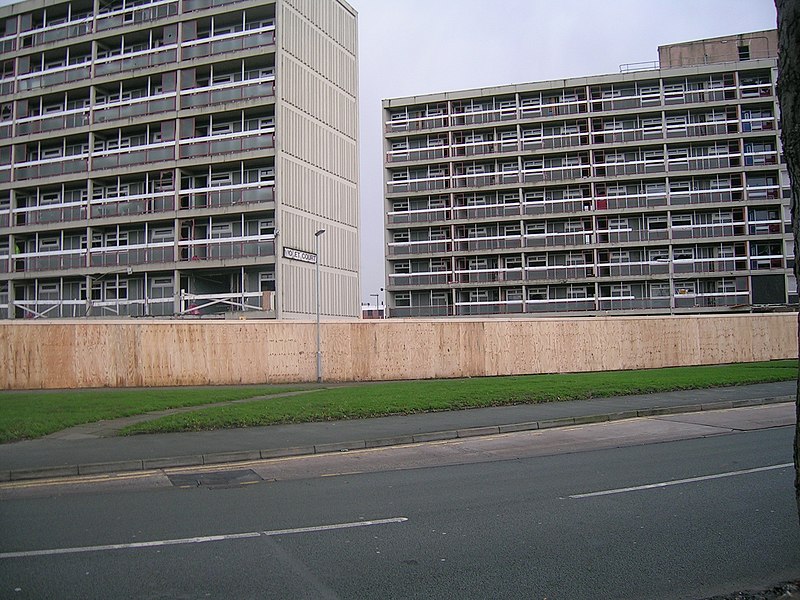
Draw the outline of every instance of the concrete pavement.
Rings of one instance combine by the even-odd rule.
[[[308,423],[212,431],[142,435],[127,437],[100,437],[90,432],[112,432],[115,424],[106,423],[87,428],[85,435],[55,436],[0,445],[0,481],[31,479],[211,464],[411,443],[606,421],[661,414],[681,413],[794,401],[796,382],[776,383],[564,402],[496,407],[333,422]]]

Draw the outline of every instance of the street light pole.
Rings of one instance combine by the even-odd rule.
[[[379,307],[379,294],[375,293],[376,294],[369,294],[370,297],[375,297],[376,299],[376,306],[375,304],[376,311],[375,318],[378,318],[380,308]]]
[[[316,351],[316,375],[317,383],[322,383],[322,362],[321,347],[320,324],[320,263],[319,240],[320,236],[326,232],[323,228],[315,232],[315,252],[316,256],[315,260],[316,266]]]

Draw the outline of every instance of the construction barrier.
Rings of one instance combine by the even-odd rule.
[[[454,319],[331,321],[321,323],[323,379],[330,382],[442,378],[633,369],[759,361],[798,357],[797,313],[715,315],[459,320]],[[45,320],[0,322],[0,389],[18,389],[199,385],[311,382],[316,380],[316,325],[312,322],[255,320]]]

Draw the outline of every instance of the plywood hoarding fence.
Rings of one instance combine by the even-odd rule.
[[[322,322],[323,373],[325,381],[395,380],[611,370],[756,361],[797,357],[797,315],[793,313],[642,317],[461,320],[393,320]],[[242,384],[315,381],[315,323],[256,320],[128,320],[106,321],[84,320],[0,322],[0,389],[14,389]]]

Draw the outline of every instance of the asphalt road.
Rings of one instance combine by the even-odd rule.
[[[800,538],[792,486],[791,453],[792,427],[782,426],[763,408],[720,412],[719,421],[698,423],[687,415],[431,444],[395,449],[292,460],[266,461],[215,472],[179,470],[143,478],[95,480],[95,484],[6,488],[0,508],[0,598],[570,598],[700,598],[739,589],[758,588],[800,576]]]

